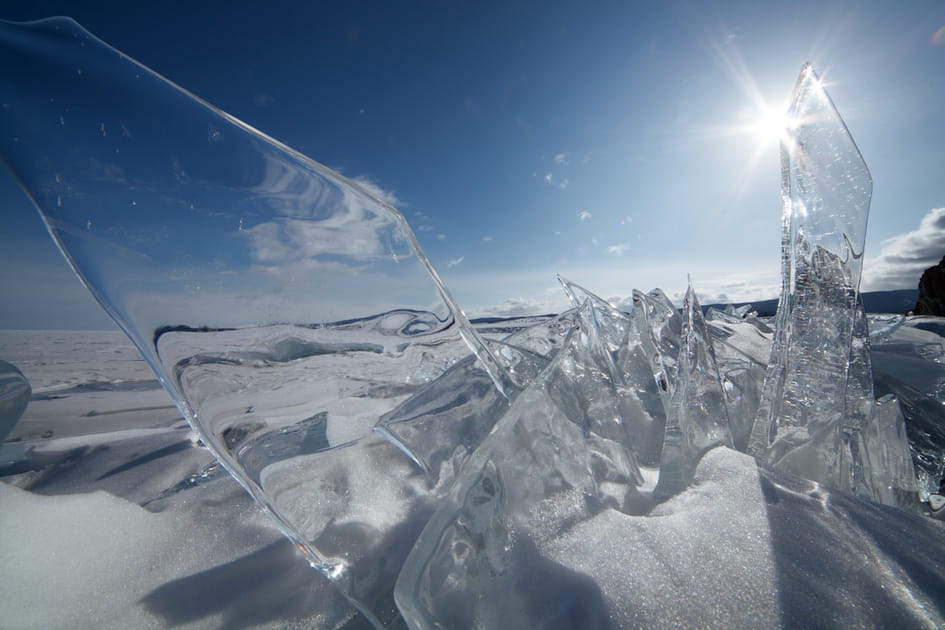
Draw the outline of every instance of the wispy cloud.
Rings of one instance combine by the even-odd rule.
[[[445,234],[441,233],[440,233],[435,237],[439,240],[444,240],[447,238]]]
[[[569,153],[563,152],[555,155],[553,159],[556,164],[563,165],[567,165],[569,162]]]
[[[868,291],[903,289],[916,287],[922,273],[925,269],[938,263],[945,254],[945,207],[930,210],[921,220],[917,229],[888,239],[882,244],[879,256],[865,259],[862,283],[862,289]]]
[[[628,243],[623,243],[621,244],[611,245],[606,248],[606,253],[618,256],[620,256],[628,250],[630,246]]]
[[[482,308],[477,310],[477,315],[499,317],[517,317],[561,312],[568,307],[566,300],[563,295],[550,299],[526,297],[512,297],[504,300],[498,304]]]
[[[464,255],[457,258],[450,260],[445,263],[446,268],[454,267],[460,264],[464,261]]]
[[[374,180],[366,176],[360,175],[353,178],[353,181],[356,183],[369,194],[382,201],[396,208],[402,208],[408,205],[398,198],[395,192],[391,190],[387,190],[378,185]]]
[[[566,189],[569,185],[569,181],[567,177],[559,180],[555,178],[551,172],[547,172],[543,177],[544,181],[550,185],[560,189]]]
[[[481,238],[481,243],[485,244],[493,241],[493,237],[489,236],[485,236]]]
[[[384,190],[368,177],[360,176],[351,179],[357,187],[342,186],[334,190],[298,173],[272,167],[267,169],[266,178],[258,187],[266,192],[269,203],[278,208],[279,216],[251,227],[241,227],[238,234],[248,240],[252,262],[266,267],[326,256],[340,256],[348,259],[345,264],[355,269],[366,261],[391,256],[408,256],[412,253],[406,241],[392,243],[388,236],[395,221],[380,204],[403,205],[393,192]],[[317,208],[331,208],[330,216],[319,216]]]
[[[262,93],[257,93],[254,97],[254,104],[258,107],[265,108],[270,106],[275,103],[275,99],[270,94]]]
[[[587,220],[591,218],[592,216],[591,212],[586,211],[582,211],[577,214],[577,218],[582,222]]]

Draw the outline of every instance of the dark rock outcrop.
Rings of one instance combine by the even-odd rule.
[[[945,316],[945,256],[938,264],[925,270],[920,279],[918,286],[918,298],[913,313],[919,315]]]

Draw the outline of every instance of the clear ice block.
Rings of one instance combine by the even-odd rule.
[[[844,424],[848,402],[846,396],[864,242],[872,185],[869,171],[844,124],[811,66],[803,67],[794,92],[786,137],[782,142],[782,290],[775,322],[775,335],[758,415],[750,437],[750,451],[762,460],[799,475],[841,489],[853,490],[853,465],[845,451]]]
[[[378,627],[398,620],[390,593],[400,562],[429,512],[427,487],[422,474],[404,453],[372,432],[379,419],[457,364],[474,358],[483,374],[478,382],[495,402],[515,387],[512,376],[477,336],[420,249],[406,221],[376,190],[345,178],[210,105],[108,46],[65,17],[24,24],[0,23],[3,107],[0,111],[0,151],[8,168],[36,205],[58,245],[82,281],[143,354],[205,444],[317,567],[335,582]]]

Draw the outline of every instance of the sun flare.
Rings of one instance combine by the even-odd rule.
[[[762,143],[775,142],[781,142],[786,139],[790,130],[796,127],[796,123],[791,116],[781,109],[770,108],[766,107],[762,111],[758,118],[751,124],[750,129],[751,133]]]

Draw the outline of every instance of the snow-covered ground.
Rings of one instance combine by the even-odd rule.
[[[7,628],[135,628],[158,627],[197,628],[318,628],[353,617],[354,611],[273,526],[232,478],[218,468],[209,452],[195,441],[189,427],[130,342],[120,332],[0,331],[0,356],[17,365],[33,385],[33,400],[0,451],[0,565],[4,586],[0,590],[0,626]]]
[[[367,625],[329,583],[308,564],[201,445],[130,343],[118,332],[0,331],[0,358],[18,366],[33,385],[33,399],[0,451],[0,624],[4,628],[361,628]],[[532,569],[545,571],[536,583],[537,602],[551,603],[556,589],[585,588],[605,604],[582,621],[601,627],[940,627],[945,624],[945,530],[940,522],[857,500],[786,475],[758,468],[750,457],[719,449],[703,459],[693,487],[642,518],[607,510],[543,545]],[[900,329],[873,352],[876,366],[928,393],[943,391],[942,371],[928,368],[943,361],[939,319]]]

